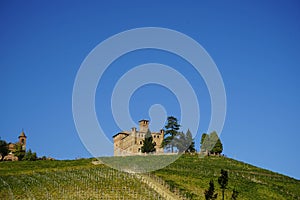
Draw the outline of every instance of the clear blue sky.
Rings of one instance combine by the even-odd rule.
[[[102,41],[115,34],[129,29],[149,26],[170,28],[181,32],[191,37],[201,44],[215,61],[223,78],[227,96],[227,116],[221,138],[224,144],[224,153],[230,157],[300,179],[299,130],[300,96],[299,92],[300,84],[300,3],[296,1],[196,1],[183,2],[175,1],[130,1],[126,2],[106,1],[0,1],[0,132],[1,139],[14,142],[23,127],[28,137],[28,147],[37,152],[39,156],[45,155],[61,159],[73,159],[77,157],[91,157],[79,138],[72,118],[72,90],[77,71],[84,59],[92,49]],[[99,91],[96,95],[96,106],[98,119],[104,121],[104,130],[112,135],[119,131],[109,111],[111,90],[119,77],[131,67],[148,62],[165,63],[183,72],[192,83],[200,101],[201,119],[199,133],[205,132],[210,115],[210,107],[209,95],[201,77],[193,76],[193,71],[182,67],[186,64],[180,58],[165,52],[150,50],[129,54],[117,60],[99,83]],[[177,99],[166,89],[155,85],[148,85],[135,92],[130,105],[132,118],[137,121],[142,118],[149,118],[148,113],[149,106],[156,103],[164,104],[167,112],[180,118]],[[195,140],[199,148],[199,137]]]

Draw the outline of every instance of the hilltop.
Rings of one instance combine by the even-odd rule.
[[[228,170],[229,180],[228,188],[225,193],[225,199],[229,199],[233,188],[237,189],[239,193],[238,199],[300,199],[300,181],[286,176],[263,169],[225,157],[216,157],[212,156],[208,157],[200,158],[196,155],[184,155],[168,166],[164,168],[150,173],[138,174],[123,172],[110,168],[102,164],[96,165],[92,164],[92,159],[69,160],[59,161],[42,161],[0,162],[0,198],[3,199],[106,199],[165,199],[166,197],[174,195],[172,198],[183,199],[204,199],[204,190],[208,189],[208,184],[210,180],[214,180],[216,191],[219,195],[218,200],[222,194],[217,182],[221,169]],[[116,162],[123,157],[114,158]]]

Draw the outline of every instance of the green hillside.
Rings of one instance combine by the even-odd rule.
[[[295,179],[224,157],[208,157],[200,158],[196,155],[184,155],[170,165],[162,169],[150,173],[142,174],[127,173],[112,169],[102,164],[96,165],[92,164],[92,159],[87,159],[68,161],[42,161],[0,162],[0,199],[164,199],[169,197],[180,199],[204,199],[204,190],[208,188],[209,180],[214,179],[216,191],[218,194],[218,199],[221,199],[221,191],[217,182],[221,169],[227,170],[229,175],[229,181],[228,188],[225,193],[225,199],[230,199],[233,188],[237,189],[239,193],[238,199],[300,199],[300,181]],[[142,159],[141,155],[135,158],[133,157],[127,159]],[[123,158],[113,158],[115,162]],[[152,156],[157,160],[159,156]],[[160,158],[165,159],[166,156]]]
[[[208,188],[210,179],[213,179],[218,193],[221,198],[221,191],[217,182],[221,169],[227,170],[229,174],[229,183],[228,188],[225,194],[226,199],[230,199],[233,188],[237,189],[239,193],[238,199],[300,199],[300,181],[283,175],[259,168],[231,159],[223,157],[210,157],[198,158],[198,156],[183,156],[172,164],[165,168],[158,171],[154,172],[155,175],[174,185],[175,187],[188,192],[194,194],[194,199],[204,199],[204,190]]]

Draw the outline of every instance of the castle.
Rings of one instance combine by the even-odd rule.
[[[138,130],[134,127],[129,131],[124,131],[120,132],[113,136],[114,146],[114,156],[131,155],[136,155],[141,154],[141,148],[143,145],[143,141],[147,132],[149,128],[149,121],[147,120],[140,120],[139,123],[139,130]],[[155,153],[164,153],[164,149],[160,147],[164,138],[164,130],[160,130],[160,132],[151,132],[152,137],[154,142],[157,143],[155,147],[156,151]]]
[[[21,145],[21,148],[25,153],[26,149],[26,141],[27,137],[24,132],[23,129],[22,131],[18,138],[20,140],[16,143],[8,143],[8,149],[9,151],[8,155],[6,155],[3,159],[3,160],[7,160],[16,161],[18,160],[18,157],[14,155],[14,153],[16,150],[16,145]]]

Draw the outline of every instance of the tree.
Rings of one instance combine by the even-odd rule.
[[[172,144],[177,148],[180,153],[185,152],[187,150],[188,146],[186,139],[186,135],[182,132],[178,132],[176,137],[173,139]]]
[[[155,148],[156,144],[157,143],[153,142],[153,139],[150,131],[148,128],[147,134],[146,132],[145,139],[143,141],[143,146],[141,148],[141,152],[144,153],[148,153],[155,152],[156,150]]]
[[[4,140],[0,140],[0,161],[3,160],[4,157],[9,153],[8,146],[7,142]]]
[[[195,142],[194,141],[191,133],[189,129],[188,130],[186,134],[186,137],[188,145],[189,145],[187,151],[187,152],[192,153],[196,152],[195,146]]]
[[[21,161],[25,155],[25,150],[23,150],[22,144],[18,143],[16,143],[15,146],[15,151],[13,152],[15,156],[17,156],[19,161]]]
[[[213,180],[210,180],[209,185],[209,189],[204,191],[205,199],[208,200],[213,200],[217,199],[218,194],[216,192],[215,194],[214,188],[214,184]]]
[[[234,188],[232,194],[231,198],[232,200],[236,200],[238,196],[239,192],[235,189]]]
[[[221,169],[221,175],[218,179],[218,182],[222,191],[222,200],[224,200],[224,193],[227,188],[228,180],[228,172],[225,170]]]
[[[218,135],[215,131],[211,133],[210,136],[210,143],[211,153],[214,154],[221,154],[223,150],[223,146],[220,139],[219,139]]]
[[[25,155],[22,160],[34,161],[37,160],[37,156],[36,152],[32,152],[30,148],[25,154]]]
[[[174,138],[172,142],[176,148],[177,148],[180,153],[184,152],[187,153],[192,153],[196,151],[195,148],[193,139],[190,131],[189,129],[185,135],[183,132],[178,132],[177,136]]]
[[[209,153],[209,135],[205,133],[203,133],[201,139],[200,143],[201,147],[201,151],[203,152],[208,151]]]
[[[177,118],[173,117],[174,116],[169,116],[167,119],[167,125],[165,127],[165,137],[162,143],[162,147],[166,147],[170,146],[171,148],[172,154],[174,150],[174,144],[173,139],[178,135],[178,131],[180,126],[178,123],[178,122]]]
[[[215,131],[209,134],[203,133],[201,139],[200,143],[201,145],[201,151],[204,152],[206,151],[212,154],[221,154],[223,150],[223,146],[220,139]]]
[[[211,153],[220,155],[221,154],[223,150],[223,146],[220,139],[218,139],[213,148],[211,152]]]

